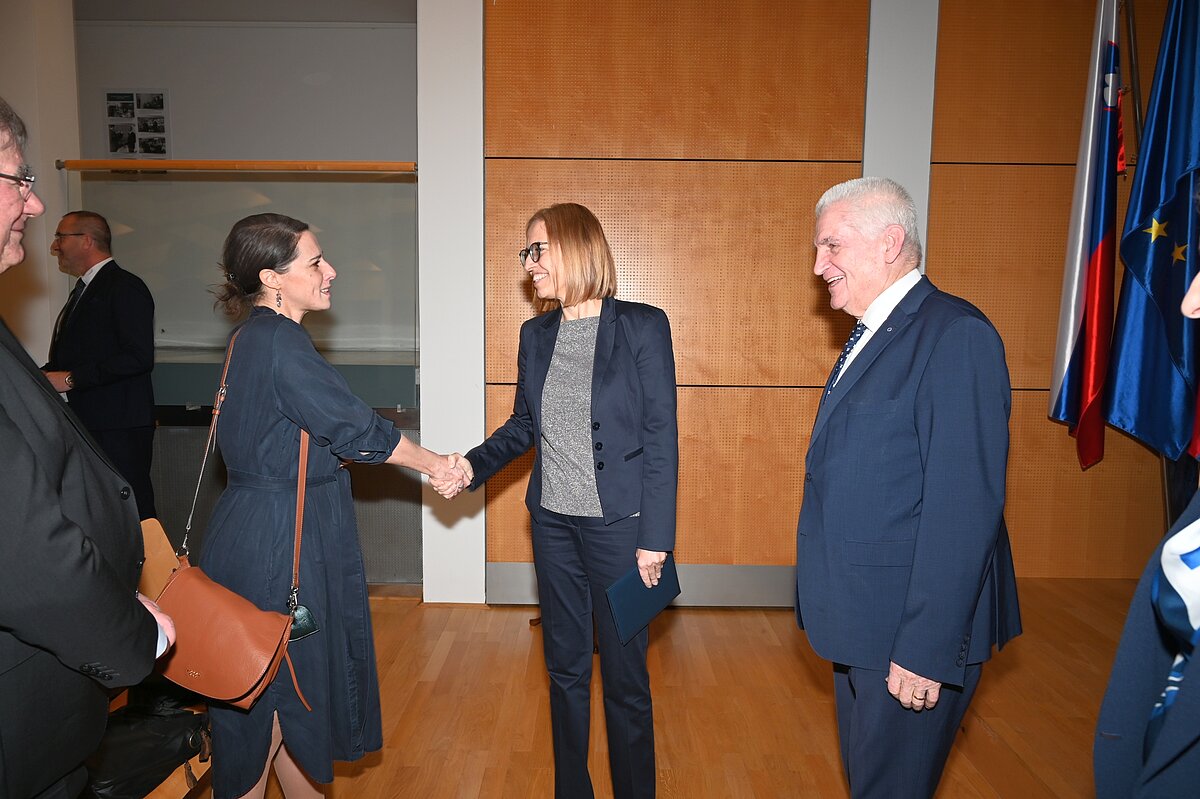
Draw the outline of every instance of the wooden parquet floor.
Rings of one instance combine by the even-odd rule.
[[[552,797],[552,765],[546,677],[541,655],[541,629],[528,625],[536,607],[428,606],[412,598],[373,597],[372,604],[383,697],[385,748],[357,763],[340,765],[328,794],[339,799]],[[814,656],[787,609],[671,609],[653,624],[650,657],[654,698],[659,797],[693,798],[847,797],[839,763],[830,666]],[[1093,796],[1090,740],[1134,580],[1026,579],[1019,582],[1025,633],[985,667],[981,684],[952,754],[938,794],[939,799],[1061,799]],[[598,673],[594,675],[591,769],[598,797],[611,796]],[[281,796],[274,784],[268,796]]]

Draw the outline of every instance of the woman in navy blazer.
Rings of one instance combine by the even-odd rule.
[[[537,452],[525,500],[532,519],[534,562],[541,606],[544,652],[549,674],[556,797],[593,797],[587,762],[594,616],[599,642],[611,773],[615,798],[654,796],[655,772],[651,698],[646,660],[648,632],[644,630],[624,647],[619,641],[604,590],[635,566],[647,586],[657,585],[666,554],[674,548],[678,457],[674,361],[669,322],[662,309],[615,299],[616,273],[610,250],[597,217],[579,204],[559,204],[536,212],[527,225],[527,246],[518,254],[542,309],[552,308],[521,326],[514,411],[506,422],[466,456],[474,472],[472,490],[533,446]]]
[[[1200,524],[1200,493],[1196,494],[1149,561],[1132,600],[1099,716],[1094,743],[1094,775],[1098,799],[1116,799],[1196,796],[1200,791],[1200,667],[1192,668],[1200,659],[1193,647],[1200,636],[1189,616],[1200,600],[1200,581],[1190,577],[1195,572],[1192,558]],[[1200,276],[1195,277],[1182,302],[1182,313],[1192,319],[1200,318]]]

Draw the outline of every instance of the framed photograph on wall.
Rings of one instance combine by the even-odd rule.
[[[115,158],[170,158],[170,141],[168,103],[168,92],[164,89],[105,90],[107,150],[109,156]]]

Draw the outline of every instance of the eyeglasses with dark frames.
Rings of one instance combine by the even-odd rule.
[[[0,173],[0,179],[4,179],[10,181],[17,186],[22,201],[28,200],[33,190],[33,185],[36,180],[35,176],[27,173],[23,175],[13,175],[4,173]]]
[[[59,232],[55,232],[52,237],[56,240],[60,240],[63,238],[68,237],[87,236],[87,233],[79,233]]]
[[[549,241],[533,242],[527,247],[520,250],[518,254],[521,266],[525,266],[527,259],[535,263],[539,261],[542,254],[549,248]]]

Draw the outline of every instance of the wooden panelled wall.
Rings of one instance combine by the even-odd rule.
[[[553,202],[578,201],[598,214],[615,253],[620,297],[662,306],[671,318],[677,363],[681,456],[677,558],[684,563],[779,566],[795,563],[795,522],[802,495],[803,457],[821,388],[852,323],[829,308],[826,289],[812,274],[813,204],[826,187],[861,173],[869,2],[865,0],[760,0],[650,4],[633,0],[485,1],[486,313],[487,429],[498,427],[512,410],[519,325],[533,314],[530,283],[516,260],[530,213]],[[1111,432],[1105,462],[1080,474],[1066,431],[1045,419],[1081,103],[1094,11],[1092,0],[1045,5],[1037,0],[941,0],[928,253],[929,275],[940,287],[968,298],[989,314],[1005,339],[1014,388],[1008,520],[1022,576],[1135,576],[1162,529],[1161,491],[1155,458],[1138,444]],[[532,458],[526,455],[487,484],[487,561],[528,562],[532,557],[523,498]],[[1161,14],[1138,7],[1143,26],[1155,28],[1144,44],[1147,94]]]

